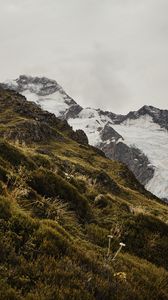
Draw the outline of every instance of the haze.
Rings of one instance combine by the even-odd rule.
[[[0,81],[16,78],[21,74],[44,76],[55,79],[78,103],[85,107],[89,106],[107,109],[117,113],[126,113],[131,110],[136,110],[145,104],[168,109],[168,16],[168,0],[49,0],[0,0]]]

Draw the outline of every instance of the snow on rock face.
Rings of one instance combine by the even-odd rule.
[[[40,105],[43,109],[47,110],[52,113],[54,113],[57,117],[61,117],[67,112],[70,107],[74,106],[78,106],[74,100],[66,94],[59,84],[54,80],[49,79],[44,77],[34,77],[23,75],[21,75],[18,79],[10,81],[6,81],[4,84],[7,88],[13,89],[20,93],[27,98],[27,100],[35,102]]]
[[[113,128],[124,138],[124,142],[129,146],[137,147],[146,155],[151,163],[155,168],[154,177],[147,183],[146,188],[150,191],[157,196],[161,198],[168,198],[168,131],[162,128],[157,124],[153,123],[152,118],[148,115],[146,115],[134,120],[129,120],[129,119],[118,125],[113,125]]]
[[[103,111],[99,109],[83,108],[75,102],[72,98],[68,96],[59,84],[54,80],[43,77],[34,77],[22,75],[17,79],[12,81],[8,81],[2,85],[3,87],[13,89],[25,96],[29,101],[33,101],[37,103],[44,109],[54,114],[58,117],[67,120],[74,130],[82,129],[86,134],[91,145],[95,146],[104,151],[109,158],[116,159],[126,164],[130,168],[141,183],[144,184],[149,191],[161,198],[168,199],[168,114],[168,110],[163,110],[150,106],[145,105],[137,111],[130,112],[126,115],[117,115],[111,112]]]
[[[115,122],[117,118],[114,114],[104,113],[102,111],[89,108],[85,108],[78,114],[77,118],[68,120],[70,124],[74,129],[81,128],[87,134],[90,144],[97,147],[103,151],[109,158],[120,161],[127,165],[132,171],[140,182],[144,185],[153,177],[154,170],[148,158],[144,155],[142,151],[138,150],[137,147],[133,147],[125,144],[122,134],[115,129]],[[129,122],[128,120],[124,122]],[[142,123],[141,121],[138,122]]]
[[[50,95],[46,96],[38,96],[38,95],[31,92],[28,91],[30,90],[26,90],[22,92],[22,96],[23,94],[25,96],[27,100],[35,102],[40,105],[43,109],[55,114],[57,116],[55,117],[60,117],[61,115],[65,113],[66,110],[68,110],[69,106],[65,101],[64,97],[58,91]]]
[[[40,95],[48,95],[52,93],[53,93],[61,88],[55,80],[52,80],[45,77],[35,77],[23,75],[20,76],[20,77],[14,80],[10,81],[7,80],[5,83],[6,84],[12,88],[17,89],[17,91],[22,92],[26,90],[28,90],[32,93],[34,93]]]
[[[141,117],[146,115],[150,116],[153,122],[154,123],[158,124],[162,128],[164,128],[168,130],[168,110],[163,110],[156,108],[152,106],[148,106],[146,105],[137,111],[134,111],[129,113],[125,116],[122,116],[122,119],[119,123],[123,122],[125,120],[133,120],[141,118]]]
[[[122,142],[128,146],[131,150],[135,152],[135,149],[139,149],[144,157],[146,167],[146,171],[151,175],[146,185],[147,189],[160,198],[168,199],[168,131],[156,123],[153,122],[153,118],[147,113],[136,118],[132,119],[127,118],[119,124],[115,124],[115,121],[104,115],[100,114],[97,110],[87,108],[82,110],[76,119],[70,119],[69,123],[75,130],[79,128],[83,129],[87,135],[89,140],[89,143],[102,149],[108,156],[108,144],[112,148],[114,144],[116,145]],[[111,132],[111,139],[109,136],[105,143],[103,143],[102,136],[102,132],[107,126],[115,131]],[[136,175],[138,174],[138,169],[141,167],[139,159],[139,165],[137,164],[138,159],[134,159],[134,167],[131,168]],[[145,174],[138,178],[143,178],[142,182],[146,182],[146,178]],[[151,109],[156,114],[158,114],[158,109]],[[114,157],[118,157],[120,155],[114,155]],[[126,164],[130,167],[131,165],[131,161],[130,164]],[[116,133],[118,133],[117,139],[116,137]],[[145,158],[146,155],[148,162]],[[116,150],[118,148],[114,146]],[[123,162],[125,163],[124,157]]]
[[[111,121],[108,117],[104,116],[101,116],[97,110],[90,108],[84,108],[86,109],[82,109],[82,110],[75,119],[73,118],[69,119],[68,122],[73,128],[75,130],[80,128],[81,129],[85,132],[88,137],[89,141],[90,144],[94,146],[98,146],[102,141],[100,134],[106,124]]]

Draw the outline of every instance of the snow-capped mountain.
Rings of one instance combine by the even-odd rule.
[[[49,79],[45,77],[34,77],[23,75],[21,75],[18,79],[14,80],[8,80],[4,83],[0,84],[4,87],[15,90],[25,96],[28,100],[36,102],[46,110],[50,112],[54,112],[57,117],[65,118],[64,119],[68,118],[67,112],[73,116],[73,111],[75,111],[75,115],[82,109],[71,97],[67,95],[60,85],[54,80]]]
[[[141,183],[150,191],[157,196],[163,199],[168,199],[168,110],[163,110],[150,106],[143,106],[140,110],[123,115],[117,115],[111,112],[90,108],[83,108],[79,105],[70,97],[63,90],[56,81],[43,77],[41,78],[22,75],[18,79],[4,83],[3,86],[7,88],[13,89],[22,94],[30,101],[34,101],[42,106],[42,108],[53,113],[58,117],[68,120],[74,130],[81,129],[87,134],[90,144],[104,151],[109,158],[118,160],[127,164]]]

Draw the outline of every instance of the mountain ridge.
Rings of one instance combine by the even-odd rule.
[[[3,88],[7,88],[12,89],[24,95],[24,92],[28,90],[32,93],[36,94],[39,96],[48,96],[53,94],[58,91],[63,95],[67,97],[67,99],[63,99],[70,105],[78,105],[81,109],[93,109],[103,115],[109,116],[111,120],[113,120],[116,125],[124,121],[128,118],[132,118],[133,119],[143,115],[148,114],[153,117],[156,123],[160,118],[159,114],[164,118],[163,123],[158,125],[165,126],[164,128],[168,130],[168,110],[155,107],[151,105],[144,105],[136,111],[131,111],[126,114],[118,114],[108,111],[109,110],[104,111],[101,109],[95,109],[91,107],[82,108],[79,104],[77,104],[75,100],[69,96],[57,82],[56,80],[50,79],[46,77],[42,77],[26,75],[20,75],[18,79],[12,80],[6,80],[6,82],[0,84]],[[79,111],[77,114],[81,112]],[[70,117],[66,117],[67,119]]]
[[[105,152],[106,156],[112,159],[116,159],[126,164],[133,172],[139,181],[148,189],[159,197],[164,199],[168,198],[168,186],[166,182],[166,176],[168,176],[168,163],[164,153],[166,153],[165,145],[168,143],[167,133],[168,125],[168,110],[162,110],[149,105],[145,105],[138,110],[130,112],[125,115],[120,115],[98,109],[90,108],[83,108],[67,95],[57,82],[46,78],[34,77],[23,75],[11,83],[6,83],[3,87],[13,88],[18,91],[22,90],[22,94],[28,99],[40,104],[45,109],[54,113],[58,117],[62,119],[66,119],[75,130],[82,129],[87,135],[90,144]],[[32,93],[32,81],[35,86],[34,90],[38,89],[38,93]],[[163,182],[163,192],[160,188],[160,182]],[[50,85],[53,85],[52,93],[50,93]],[[44,89],[48,96],[42,95]],[[165,164],[161,161],[164,156]],[[161,157],[159,162],[157,156]],[[131,140],[131,135],[135,137]],[[39,96],[39,88],[41,92]],[[150,143],[152,146],[150,151]],[[22,83],[22,88],[20,87]]]
[[[4,300],[10,299],[15,300],[47,300],[51,299],[66,300],[105,300],[146,299],[156,299],[163,300],[168,299],[167,283],[168,279],[168,259],[166,255],[167,245],[167,224],[168,206],[145,189],[136,179],[132,172],[124,165],[100,155],[98,150],[89,145],[71,138],[73,131],[66,121],[60,120],[54,115],[41,109],[39,105],[28,101],[21,95],[13,91],[0,89],[0,246],[1,250],[0,261],[0,298]],[[30,127],[27,135],[27,127],[23,126],[21,135],[17,136],[9,133],[22,124],[32,122],[34,126]],[[44,139],[33,137],[44,128]],[[113,261],[121,244],[125,246]],[[111,245],[109,249],[109,235],[111,239]],[[48,123],[47,132],[45,127]],[[51,135],[47,134],[50,129]]]

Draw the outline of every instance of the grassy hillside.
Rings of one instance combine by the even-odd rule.
[[[168,300],[168,226],[167,222],[168,206],[148,192],[139,184],[132,174],[124,165],[107,159],[101,152],[86,144],[86,139],[80,132],[74,133],[67,123],[59,120],[53,115],[43,111],[36,105],[27,101],[17,93],[0,89],[0,247],[1,251],[0,260],[0,299],[53,300],[70,300],[151,299]],[[126,245],[117,256],[115,260],[112,259],[119,248],[120,241]],[[108,235],[112,235],[110,249],[108,249]]]

